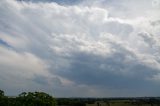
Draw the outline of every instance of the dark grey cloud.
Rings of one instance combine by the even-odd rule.
[[[90,54],[81,53],[75,54],[71,61],[72,61],[71,64],[70,68],[66,69],[62,69],[57,71],[57,75],[58,73],[59,75],[67,78],[79,84],[93,85],[104,86],[107,88],[115,89],[113,88],[120,89],[128,88],[131,89],[136,89],[140,88],[151,89],[149,88],[155,84],[152,85],[151,81],[150,81],[147,79],[159,73],[159,70],[153,69],[143,64],[138,62],[138,60],[130,61],[126,63],[125,64],[125,60],[127,60],[127,55],[133,56],[131,54],[127,54],[122,52],[118,53],[119,52],[115,53],[114,53],[110,56],[105,58],[103,57]],[[135,58],[137,57],[132,57]],[[157,88],[152,88],[155,89]]]

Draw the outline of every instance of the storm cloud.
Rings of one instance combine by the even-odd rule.
[[[38,90],[47,92],[59,97],[71,97],[75,96],[80,97],[88,97],[139,96],[160,96],[159,88],[160,89],[160,39],[159,35],[160,33],[160,26],[159,19],[160,15],[158,11],[160,7],[159,2],[142,0],[140,1],[136,0],[129,2],[126,0],[114,1],[116,0],[86,0],[74,2],[75,1],[53,0],[47,0],[47,2],[42,0],[1,0],[0,3],[0,78],[0,89],[3,89],[7,91],[9,95],[14,95],[25,90],[26,91],[31,91]]]

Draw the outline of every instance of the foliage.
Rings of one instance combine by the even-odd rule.
[[[4,96],[4,92],[0,90],[0,106],[55,106],[56,104],[56,102],[54,98],[48,94],[47,94],[43,92],[24,92],[20,94],[18,95],[20,96],[13,98],[15,97],[10,97]]]
[[[0,90],[0,97],[3,97],[4,95],[4,91]]]
[[[9,97],[5,96],[4,91],[0,90],[0,106],[57,106],[55,105],[62,106],[91,106],[91,105],[96,103],[98,100],[98,102],[102,101],[106,103],[106,106],[108,105],[111,106],[160,106],[160,97],[153,97],[135,98],[58,98],[56,99],[51,96],[50,95],[43,92],[23,92],[16,97]],[[92,104],[90,105],[85,105],[87,104]],[[95,106],[97,106],[96,104]]]

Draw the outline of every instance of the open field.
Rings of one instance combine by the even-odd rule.
[[[160,98],[62,98],[60,99],[61,98],[57,99],[57,105],[60,106],[160,106]]]

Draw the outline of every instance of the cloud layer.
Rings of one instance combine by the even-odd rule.
[[[74,3],[66,3],[62,1],[60,4],[55,1],[47,2],[43,2],[4,0],[0,0],[0,73],[0,89],[3,89],[7,91],[9,95],[13,95],[25,90],[29,91],[40,90],[53,94],[58,97],[71,97],[76,96],[87,97],[91,96],[95,97],[122,96],[160,96],[159,88],[160,90],[160,42],[160,24],[159,19],[160,15],[158,11],[160,7],[160,5],[154,1],[140,1],[136,0],[131,2],[124,0],[117,1],[113,0],[104,1],[106,0],[90,0]],[[139,11],[135,10],[135,6]]]

